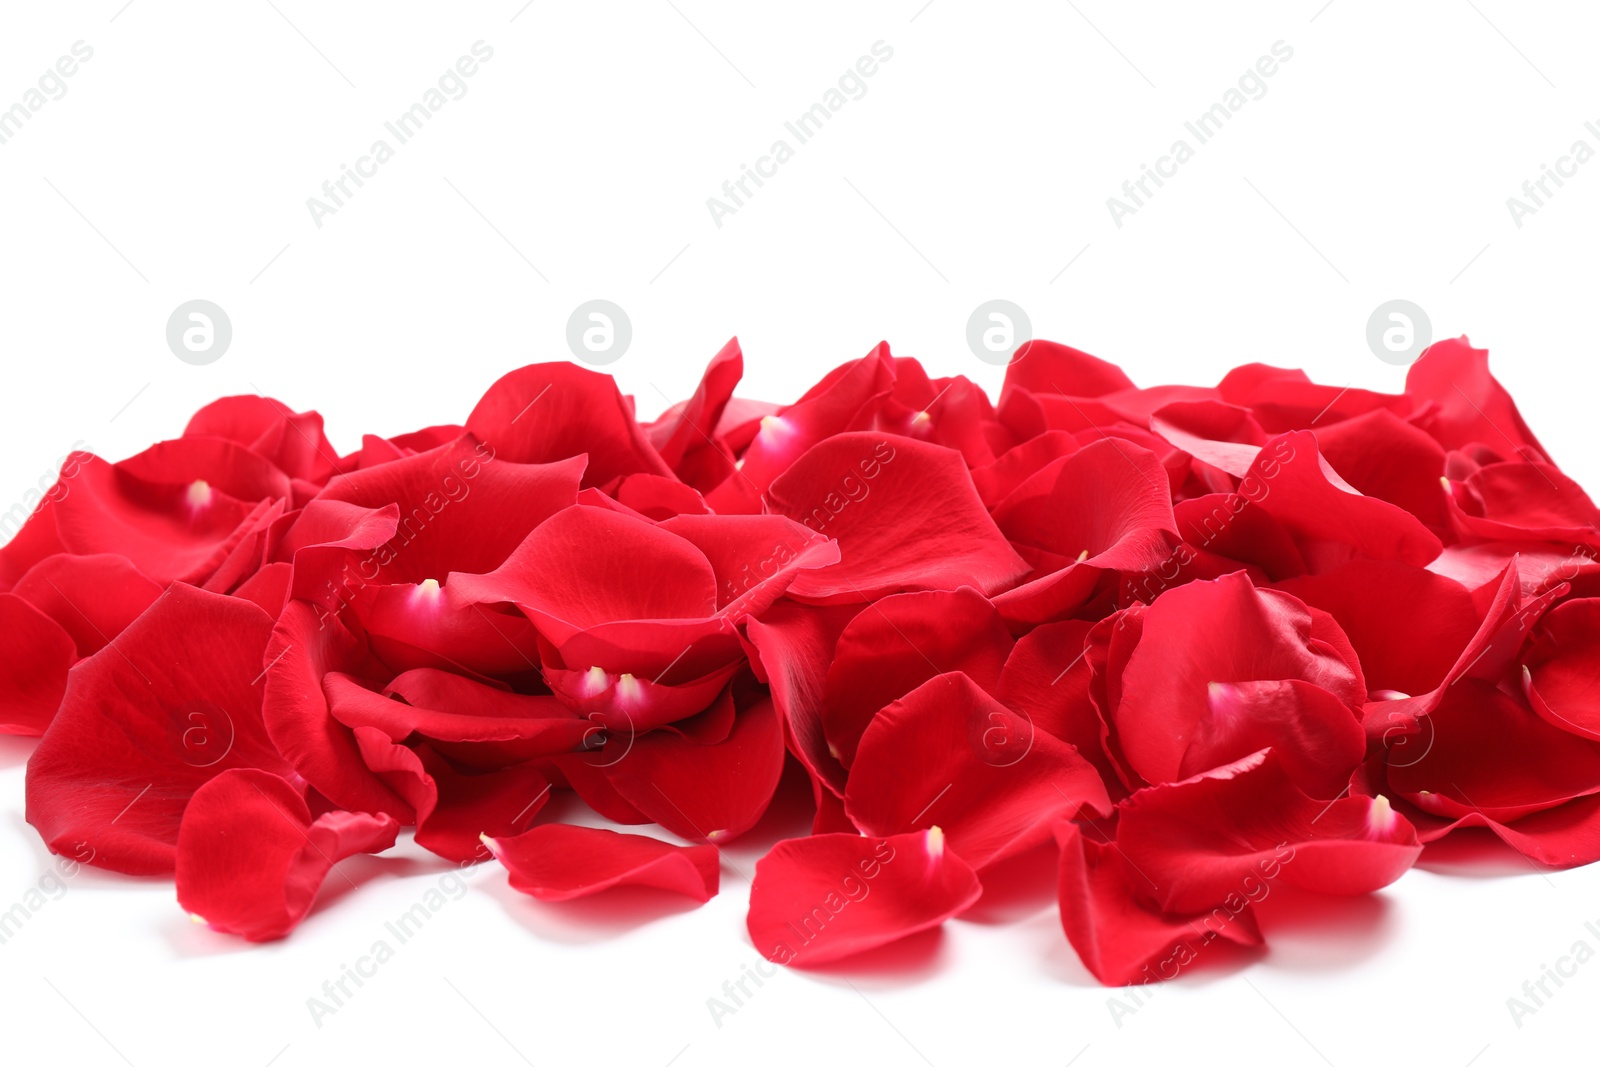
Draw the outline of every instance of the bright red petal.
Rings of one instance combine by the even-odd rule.
[[[510,887],[544,901],[564,901],[588,896],[618,886],[644,886],[676,892],[702,902],[717,894],[720,874],[719,853],[713,845],[677,846],[647,836],[559,824],[543,824],[515,837],[490,838],[486,841],[493,854],[508,870]]]
[[[839,832],[783,841],[757,863],[746,924],[753,942],[763,957],[782,964],[815,965],[853,955],[939,925],[970,907],[981,896],[982,888],[971,866],[946,846],[939,829],[876,838]]]
[[[846,433],[818,443],[772,484],[768,494],[773,509],[838,542],[842,560],[834,566],[799,576],[790,588],[790,596],[809,602],[862,602],[897,592],[970,586],[989,596],[1022,576],[1028,569],[986,512],[959,453],[930,444],[874,433]]]
[[[938,675],[878,713],[864,733],[844,792],[849,817],[867,833],[887,836],[935,825],[943,827],[952,848],[979,869],[1049,839],[1053,822],[1077,816],[1084,807],[1104,815],[1112,806],[1098,773],[1072,748],[984,693],[964,673]]]
[[[109,645],[72,671],[60,710],[29,761],[27,780],[27,818],[54,851],[66,854],[85,841],[95,850],[94,864],[136,875],[172,870],[181,815],[197,788],[230,768],[258,768],[284,777],[293,773],[268,738],[261,716],[263,654],[273,621],[252,603],[177,584]]]
[[[385,851],[394,844],[400,824],[388,816],[332,811],[312,819],[304,798],[282,777],[258,769],[231,769],[197,789],[184,812],[177,839],[176,878],[179,905],[212,928],[259,942],[285,937],[309,912],[320,886],[335,864],[352,855]]]

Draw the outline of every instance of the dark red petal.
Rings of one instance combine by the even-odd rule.
[[[1182,782],[1145,788],[1123,803],[1116,843],[1145,884],[1134,888],[1166,911],[1204,912],[1250,890],[1252,880],[1281,877],[1285,883],[1320,892],[1345,895],[1368,893],[1389,884],[1410,868],[1422,850],[1413,827],[1381,797],[1350,796],[1330,802],[1311,798],[1295,787],[1270,749],[1225,767]]]
[[[943,827],[952,848],[978,869],[1049,839],[1053,821],[1077,816],[1084,807],[1105,815],[1112,806],[1098,773],[1072,748],[990,697],[962,673],[936,676],[879,712],[863,734],[845,791],[845,807],[851,819],[868,833],[886,836],[936,825]]]
[[[578,718],[553,697],[521,695],[495,689],[459,675],[424,668],[399,675],[380,695],[348,676],[330,671],[322,681],[332,716],[350,728],[369,727],[381,730],[398,743],[417,733],[434,740],[450,742],[534,741],[524,758],[570,751],[579,747],[592,724]]]
[[[1435,841],[1458,829],[1470,827],[1486,827],[1508,845],[1533,861],[1555,868],[1566,869],[1600,861],[1600,795],[1590,795],[1505,823],[1473,811],[1452,820],[1437,819],[1407,804],[1407,814],[1417,822],[1420,839],[1425,842]]]
[[[377,551],[394,538],[399,522],[399,508],[394,502],[377,508],[326,498],[317,498],[292,517],[285,517],[288,524],[274,550],[275,559],[294,563],[292,595],[337,610],[358,586],[382,580],[382,569]]]
[[[1377,410],[1314,430],[1321,453],[1342,478],[1361,493],[1402,507],[1437,533],[1447,525],[1446,500],[1438,482],[1445,469],[1445,451],[1432,437],[1387,409]]]
[[[458,863],[487,858],[480,836],[512,836],[525,830],[548,799],[551,783],[527,762],[480,773],[461,772],[428,744],[411,746],[394,743],[382,730],[362,726],[351,731],[364,763],[415,810],[416,844]]]
[[[1018,711],[1039,728],[1072,745],[1100,771],[1103,781],[1117,783],[1119,775],[1106,749],[1109,730],[1091,695],[1091,680],[1095,664],[1089,636],[1095,625],[1083,620],[1068,620],[1039,626],[1018,640],[1002,671],[998,685],[990,690],[1000,702]]]
[[[481,836],[512,836],[523,832],[548,800],[551,784],[527,763],[485,773],[461,773],[430,748],[422,746],[417,751],[438,795],[435,807],[425,815],[420,813],[414,840],[419,846],[459,863],[483,858]]]
[[[770,486],[768,497],[774,509],[839,542],[841,562],[823,570],[800,575],[790,587],[790,596],[809,602],[861,602],[897,592],[972,586],[988,596],[1025,574],[1027,566],[1006,541],[981,503],[959,453],[929,444],[873,433],[839,434],[813,447]]]
[[[678,846],[643,835],[618,833],[611,830],[547,823],[514,837],[490,838],[485,841],[493,854],[508,870],[510,887],[544,901],[563,901],[584,897],[618,886],[643,886],[673,891],[703,902],[717,894],[720,874],[719,851],[712,845]]]
[[[468,417],[466,429],[499,457],[517,464],[545,464],[587,455],[583,485],[602,485],[620,476],[638,472],[671,475],[672,471],[645,438],[635,419],[631,398],[622,397],[611,377],[566,363],[546,363],[524,367],[506,374],[490,387]]]
[[[1014,490],[1038,471],[1057,459],[1077,451],[1081,445],[1073,435],[1065,431],[1048,431],[1030,439],[1007,451],[991,464],[973,469],[970,473],[984,505],[992,509]]]
[[[1168,587],[1196,578],[1215,578],[1246,566],[1259,568],[1267,580],[1279,580],[1306,574],[1306,562],[1292,536],[1277,519],[1237,491],[1201,495],[1180,502],[1173,507],[1177,525],[1186,543],[1174,551],[1172,559],[1156,570],[1153,578],[1144,578],[1137,587],[1148,601]]]
[[[1250,947],[1263,942],[1243,887],[1234,903],[1218,906],[1212,913],[1179,915],[1161,911],[1140,900],[1135,888],[1144,881],[1110,842],[1097,840],[1074,823],[1062,823],[1055,830],[1060,849],[1059,906],[1063,930],[1087,969],[1104,985],[1133,985],[1174,978],[1207,946],[1219,938]]]
[[[184,812],[176,846],[176,885],[179,904],[196,919],[217,930],[260,942],[285,937],[308,913],[323,881],[336,863],[355,854],[380,852],[394,845],[400,824],[388,816],[332,811],[312,819],[304,798],[279,775],[255,769],[232,769],[199,787]]]
[[[659,521],[677,515],[709,515],[710,510],[699,492],[678,480],[650,474],[633,474],[622,478],[615,488],[616,502],[652,520]]]
[[[1498,685],[1521,653],[1527,637],[1545,613],[1570,588],[1562,581],[1546,589],[1543,582],[1534,583],[1534,591],[1524,592],[1529,582],[1522,575],[1518,558],[1513,555],[1496,582],[1485,585],[1474,593],[1474,602],[1485,602],[1477,630],[1438,686],[1431,691],[1407,697],[1395,694],[1367,705],[1364,723],[1370,739],[1383,741],[1387,745],[1416,737],[1426,726],[1419,721],[1440,704],[1459,680],[1474,679]],[[1405,757],[1416,755],[1414,746]]]
[[[1600,544],[1600,512],[1578,484],[1555,467],[1546,463],[1515,461],[1483,466],[1451,486],[1450,495],[1442,497],[1451,519],[1464,539],[1537,540]]]
[[[95,864],[132,874],[159,873],[172,870],[181,814],[196,789],[225,770],[254,767],[285,776],[293,773],[267,737],[261,715],[263,653],[273,620],[250,602],[177,584],[106,647],[72,671],[60,710],[28,763],[27,818],[54,851],[65,853],[84,841],[95,849]]]
[[[883,837],[833,833],[782,841],[757,863],[746,924],[753,942],[763,957],[782,964],[815,965],[843,958],[937,926],[968,909],[982,895],[981,885],[972,868],[946,845],[938,828]]]

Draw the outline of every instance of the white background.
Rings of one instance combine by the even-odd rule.
[[[1318,381],[1397,391],[1404,375],[1366,350],[1365,321],[1378,303],[1401,296],[1428,310],[1436,337],[1469,334],[1557,460],[1587,485],[1600,484],[1594,441],[1593,245],[1600,202],[1600,160],[1587,165],[1519,229],[1505,203],[1600,119],[1595,13],[1582,5],[1338,0],[1222,5],[921,1],[773,6],[699,0],[431,5],[96,0],[76,5],[7,4],[0,40],[0,107],[10,106],[79,39],[95,54],[0,152],[3,350],[0,510],[23,497],[77,441],[114,460],[171,435],[209,398],[257,390],[323,413],[336,446],[464,417],[484,387],[514,365],[566,357],[565,320],[579,302],[601,296],[628,310],[635,339],[613,371],[646,416],[691,393],[703,364],[734,333],[747,353],[745,394],[780,401],[883,338],[939,375],[965,373],[994,391],[1002,374],[967,351],[964,324],[980,301],[1003,296],[1027,309],[1037,333],[1121,362],[1138,383],[1213,382],[1231,365],[1256,360],[1306,368]],[[966,920],[850,967],[781,974],[718,1027],[705,1002],[757,958],[743,930],[748,872],[770,842],[807,825],[791,808],[727,850],[722,895],[698,910],[644,896],[555,907],[517,896],[490,867],[320,1029],[305,1007],[446,869],[425,855],[344,864],[314,914],[287,943],[253,948],[189,924],[166,882],[82,872],[0,950],[3,1060],[86,1064],[589,1063],[1105,1064],[1206,1059],[1306,1063],[1510,1064],[1587,1052],[1600,963],[1589,964],[1519,1029],[1504,1002],[1600,922],[1600,873],[1538,874],[1508,853],[1489,851],[1461,877],[1462,849],[1435,855],[1378,897],[1330,904],[1276,893],[1260,911],[1270,951],[1209,959],[1119,1023],[1059,932],[1047,856]],[[1120,229],[1105,205],[1280,39],[1295,50],[1267,87]],[[305,206],[480,39],[495,52],[454,100],[319,229]],[[716,227],[704,202],[762,153],[880,39],[894,58],[740,210]],[[20,899],[53,862],[21,816],[27,741],[0,741],[0,910]],[[212,366],[182,364],[164,344],[168,314],[192,298],[215,300],[232,317],[233,346]]]

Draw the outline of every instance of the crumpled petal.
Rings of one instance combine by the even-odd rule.
[[[331,810],[313,819],[304,798],[287,780],[266,771],[238,767],[224,772],[201,786],[187,804],[178,833],[175,865],[178,903],[196,919],[216,930],[259,942],[283,938],[305,918],[325,878],[339,861],[355,854],[382,852],[394,845],[400,825],[389,816]]]
[[[1111,841],[1102,839],[1074,823],[1061,823],[1055,830],[1060,853],[1058,898],[1062,927],[1082,962],[1095,978],[1107,985],[1133,985],[1174,978],[1218,937],[1248,947],[1263,943],[1247,894],[1256,894],[1256,885],[1241,887],[1237,900],[1207,913],[1177,914],[1162,911],[1141,899],[1135,888],[1143,879]],[[1270,865],[1261,877],[1274,877],[1277,868]]]

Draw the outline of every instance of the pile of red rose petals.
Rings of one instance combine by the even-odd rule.
[[[77,452],[0,557],[0,731],[43,735],[27,766],[27,817],[53,851],[127,874],[174,873],[180,906],[215,929],[258,941],[282,937],[306,916],[334,863],[392,847],[404,827],[420,846],[458,864],[498,860],[515,889],[554,902],[631,884],[707,899],[718,891],[720,846],[761,821],[786,770],[810,778],[813,834],[779,842],[756,866],[747,926],[757,950],[778,963],[823,964],[936,926],[971,907],[1004,861],[1044,848],[1058,853],[1060,922],[1086,967],[1106,984],[1170,977],[1217,940],[1260,945],[1255,906],[1277,886],[1328,894],[1369,894],[1404,874],[1427,844],[1464,827],[1486,828],[1535,863],[1562,868],[1600,859],[1600,514],[1546,455],[1478,351],[1459,339],[1429,348],[1397,395],[1313,384],[1301,371],[1242,365],[1214,387],[1136,387],[1118,367],[1062,345],[1032,341],[1017,352],[997,403],[965,377],[936,379],[883,344],[782,406],[733,397],[743,360],[736,342],[713,358],[694,397],[645,424],[609,377],[567,364],[530,365],[500,378],[465,419],[335,453],[317,416],[257,396],[224,398],[198,412],[181,435],[117,464]],[[656,824],[685,842],[539,819],[554,791],[568,791],[615,825]]]

